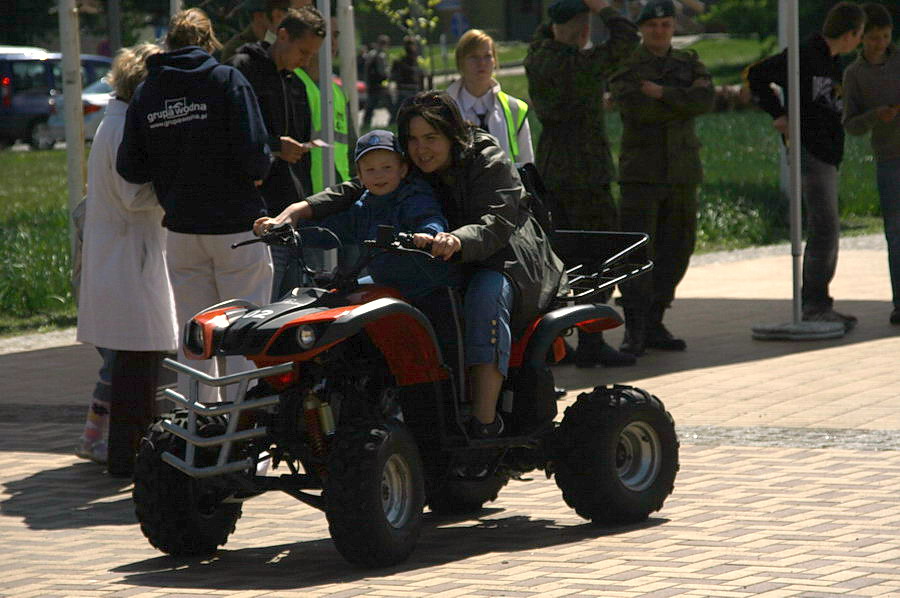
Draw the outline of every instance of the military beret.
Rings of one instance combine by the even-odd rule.
[[[656,18],[671,17],[675,17],[675,7],[672,0],[648,0],[644,7],[637,18],[636,23],[639,24],[646,20]]]
[[[558,0],[548,7],[548,14],[552,22],[558,24],[566,23],[579,14],[589,11],[589,7],[585,4],[583,0]]]
[[[243,10],[249,13],[260,12],[264,12],[266,9],[266,4],[265,0],[245,0],[241,6]]]

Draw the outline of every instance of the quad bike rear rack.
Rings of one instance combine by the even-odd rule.
[[[646,258],[645,252],[636,251],[646,246],[650,238],[646,233],[572,230],[556,230],[551,239],[554,251],[564,262],[568,279],[568,289],[557,297],[557,301],[584,303],[588,300],[609,291],[617,284],[640,275],[652,269],[653,265],[652,261]],[[637,258],[636,261],[622,261],[627,258]]]
[[[250,382],[255,379],[286,373],[292,371],[293,363],[287,363],[214,377],[169,358],[163,361],[164,367],[190,377],[187,398],[173,389],[166,389],[164,394],[167,398],[188,411],[187,429],[167,421],[162,421],[163,429],[186,441],[185,459],[181,459],[169,452],[164,452],[161,457],[163,461],[193,478],[205,478],[230,473],[251,470],[256,464],[251,458],[229,461],[232,446],[237,442],[245,441],[267,435],[267,429],[263,426],[237,431],[241,411],[261,408],[277,404],[279,400],[277,395],[249,399],[245,397]],[[201,383],[207,386],[220,388],[238,384],[235,401],[215,404],[204,404],[199,401]],[[207,437],[197,434],[197,416],[230,415],[224,434]],[[196,465],[196,447],[206,448],[218,447],[219,451],[215,465],[200,467]],[[223,356],[215,359],[224,361]]]

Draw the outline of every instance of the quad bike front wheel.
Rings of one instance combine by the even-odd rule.
[[[331,442],[324,485],[326,516],[333,541],[341,555],[351,563],[369,567],[390,566],[404,561],[413,550],[421,531],[424,501],[424,481],[423,466],[415,440],[405,425],[398,420],[367,416],[354,418],[340,426]]]
[[[581,394],[573,405],[568,408],[553,440],[552,458],[557,484],[562,491],[565,502],[581,516],[597,523],[631,523],[645,520],[649,514],[662,508],[665,499],[671,494],[679,464],[679,446],[672,418],[658,398],[638,388],[617,385],[609,387],[597,387],[592,392]]]
[[[224,503],[225,495],[210,482],[191,478],[163,461],[161,455],[166,451],[184,459],[185,441],[164,430],[158,420],[142,440],[135,466],[133,498],[137,517],[142,531],[152,545],[165,553],[182,556],[211,554],[227,541],[241,515],[243,505],[239,502]],[[221,431],[225,425],[221,418],[201,418],[197,422],[198,433],[203,434],[204,428]],[[170,420],[176,425],[186,426],[187,414],[179,410]]]

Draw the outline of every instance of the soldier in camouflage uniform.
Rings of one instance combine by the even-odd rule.
[[[676,287],[685,273],[695,244],[697,213],[697,186],[703,180],[699,150],[700,144],[695,132],[695,117],[713,109],[714,91],[709,73],[693,51],[672,49],[671,42],[674,31],[674,6],[671,0],[652,0],[646,4],[637,21],[644,42],[611,81],[611,90],[624,125],[619,166],[621,225],[623,230],[644,232],[650,235],[649,254],[655,265],[651,272],[621,285],[626,319],[626,335],[620,350],[637,355],[643,354],[645,347],[677,351],[686,349],[685,341],[673,337],[662,324],[664,313],[673,300]]]
[[[618,214],[609,188],[614,176],[614,168],[606,133],[603,100],[608,78],[636,48],[638,43],[636,27],[603,0],[558,0],[547,10],[553,25],[543,25],[538,29],[524,61],[531,101],[543,127],[536,151],[536,165],[546,187],[553,210],[556,227],[561,229],[618,230]],[[602,333],[586,334],[580,332],[576,364],[580,366],[634,364],[634,359],[618,352],[603,341]],[[597,12],[609,29],[609,39],[604,43],[583,51],[590,34],[589,11]]]

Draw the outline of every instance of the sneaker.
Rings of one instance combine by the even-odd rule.
[[[835,322],[843,324],[845,331],[851,330],[857,323],[857,317],[850,315],[842,314],[830,308],[824,310],[813,312],[804,313],[802,317],[803,321],[824,322]]]
[[[477,418],[473,417],[469,420],[467,427],[469,437],[475,439],[491,439],[500,436],[504,430],[504,423],[499,413],[497,413],[493,422],[486,424],[481,423]]]
[[[890,323],[894,325],[900,324],[900,308],[896,308],[892,310],[890,317]]]
[[[105,441],[99,441],[94,443],[84,442],[77,445],[75,449],[75,455],[83,459],[89,460],[99,464],[107,464],[107,446]]]

